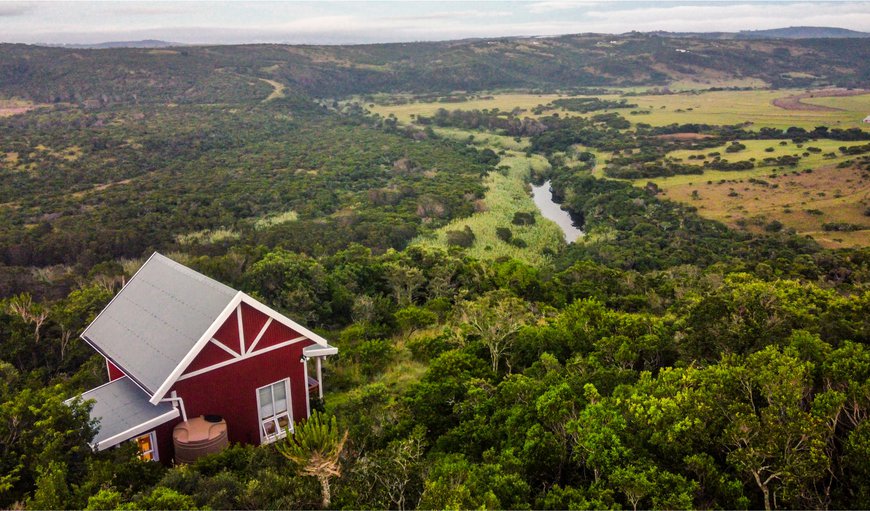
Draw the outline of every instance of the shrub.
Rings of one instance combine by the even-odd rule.
[[[408,341],[407,346],[411,353],[414,360],[426,363],[454,347],[452,342],[450,333],[446,331],[434,336],[418,336]]]
[[[463,231],[447,231],[447,244],[453,246],[459,246],[465,248],[470,248],[474,243],[476,237],[471,228],[466,225]]]
[[[424,308],[413,306],[408,306],[396,312],[395,315],[396,323],[402,331],[409,333],[413,331],[436,323],[438,319],[436,313]]]
[[[511,222],[515,225],[535,225],[535,219],[534,212],[516,212]]]

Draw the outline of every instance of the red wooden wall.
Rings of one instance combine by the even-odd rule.
[[[261,349],[299,337],[301,335],[274,320],[260,340],[251,356],[207,372],[178,381],[172,388],[184,402],[188,418],[209,414],[219,414],[227,420],[229,441],[256,444],[260,443],[256,389],[286,378],[290,378],[290,392],[293,418],[297,422],[307,417],[306,395],[307,389],[301,357],[303,348],[315,343],[307,339],[263,353],[257,354]],[[267,320],[264,314],[242,303],[242,320],[247,350]],[[217,363],[233,359],[232,355],[210,343],[190,365],[185,373],[208,367]],[[237,315],[233,314],[217,332],[215,338],[231,349],[240,350]]]

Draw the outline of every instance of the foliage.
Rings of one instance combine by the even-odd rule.
[[[277,451],[293,463],[303,475],[315,477],[321,483],[322,501],[322,508],[329,509],[331,500],[330,479],[341,476],[341,471],[339,460],[348,437],[348,431],[341,433],[338,427],[334,416],[328,419],[319,412],[315,411],[308,419],[297,425],[293,432],[288,431],[284,440],[276,445]]]

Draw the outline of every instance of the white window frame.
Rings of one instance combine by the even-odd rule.
[[[289,429],[292,433],[294,428],[292,397],[290,392],[291,388],[289,377],[261,387],[256,389],[256,395],[258,423],[258,427],[260,435],[260,443],[264,444],[273,442],[286,436],[286,429],[281,429],[278,424],[278,419],[283,416],[287,416]],[[272,393],[273,407],[274,405],[274,392],[273,387],[283,383],[285,386],[287,405],[287,411],[265,418],[260,415],[262,411],[260,396],[260,390],[268,388]],[[270,420],[275,427],[276,433],[267,435],[264,429],[264,424]]]
[[[156,431],[152,430],[150,432],[138,435],[131,440],[138,447],[139,445],[138,440],[145,436],[149,436],[150,445],[152,450],[139,453],[140,459],[147,461],[159,461],[159,453],[156,441]],[[152,457],[150,460],[146,460],[142,457],[150,453]]]

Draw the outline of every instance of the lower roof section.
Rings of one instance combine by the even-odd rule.
[[[150,396],[126,376],[81,394],[82,401],[94,400],[90,416],[99,421],[99,431],[90,444],[97,451],[109,448],[148,431],[179,416],[179,411],[169,403],[160,403],[153,405],[149,402]]]

